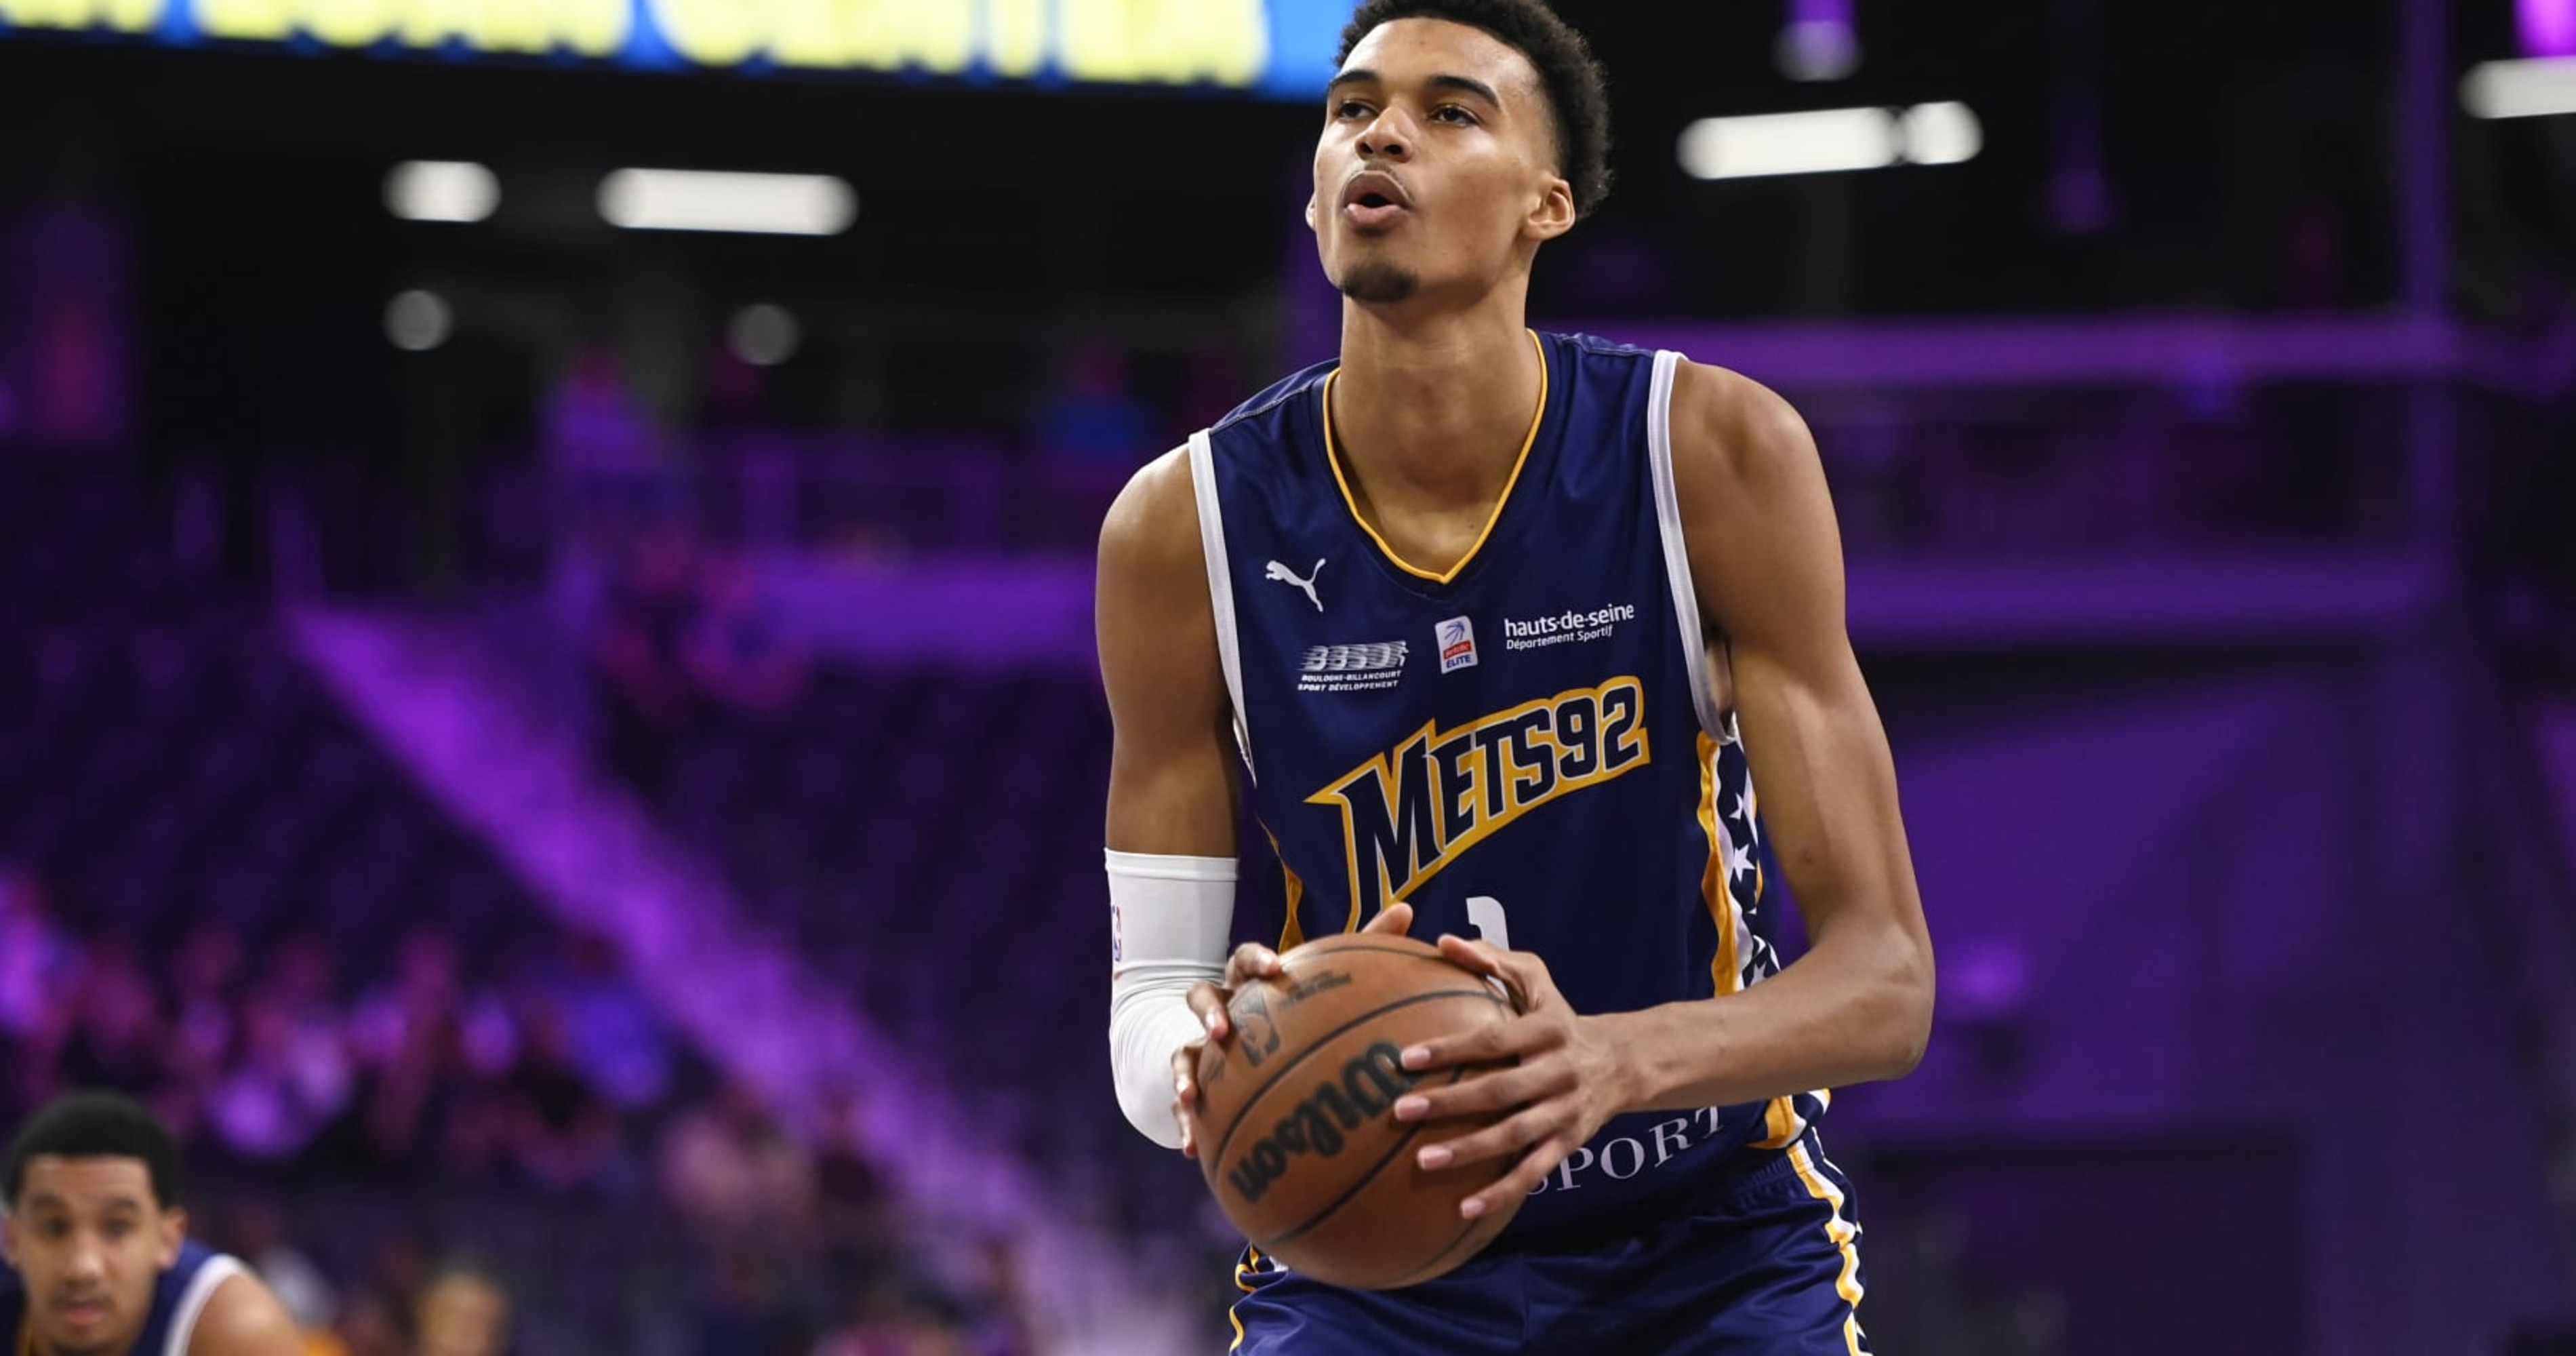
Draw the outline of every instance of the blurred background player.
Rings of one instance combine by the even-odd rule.
[[[17,1356],[299,1356],[305,1343],[285,1309],[241,1262],[188,1238],[177,1149],[168,1131],[136,1101],[111,1092],[83,1091],[64,1096],[39,1109],[20,1130],[9,1149],[0,1233],[10,1271],[0,1282],[0,1324]]]

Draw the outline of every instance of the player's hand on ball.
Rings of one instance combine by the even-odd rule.
[[[1519,1108],[1515,1114],[1483,1130],[1418,1150],[1417,1161],[1427,1171],[1518,1154],[1517,1166],[1493,1185],[1462,1202],[1461,1215],[1471,1218],[1494,1211],[1530,1192],[1576,1148],[1588,1141],[1621,1106],[1625,1069],[1616,1049],[1593,1034],[1593,1027],[1563,998],[1540,957],[1446,934],[1437,943],[1447,959],[1501,983],[1519,1015],[1470,1034],[1427,1042],[1403,1051],[1403,1066],[1416,1072],[1460,1065],[1501,1065],[1455,1083],[1403,1096],[1393,1108],[1399,1120],[1419,1121]]]
[[[1249,980],[1276,978],[1283,973],[1279,953],[1259,943],[1244,943],[1229,956],[1221,985],[1201,982],[1192,986],[1185,1000],[1207,1034],[1175,1050],[1172,1061],[1176,1100],[1173,1108],[1182,1134],[1181,1151],[1185,1157],[1196,1158],[1195,1114],[1197,1105],[1196,1071],[1200,1054],[1208,1040],[1224,1041],[1233,1033],[1225,1008],[1233,992]],[[1399,902],[1386,906],[1360,930],[1364,933],[1407,934],[1412,918],[1411,905]]]

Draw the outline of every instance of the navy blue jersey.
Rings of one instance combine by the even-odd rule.
[[[1190,442],[1221,657],[1257,814],[1281,862],[1271,916],[1252,925],[1281,946],[1357,927],[1395,899],[1416,907],[1415,935],[1474,935],[1540,956],[1578,1013],[1616,1013],[1736,991],[1776,972],[1752,789],[1731,714],[1717,709],[1672,486],[1668,414],[1678,358],[1581,337],[1532,334],[1545,368],[1543,396],[1510,482],[1475,548],[1443,573],[1398,558],[1356,514],[1328,434],[1335,367],[1322,364],[1282,381]],[[1546,1179],[1501,1242],[1533,1246],[1662,1209],[1749,1146],[1783,1149],[1824,1109],[1824,1091],[1770,1102],[1618,1117]]]
[[[128,1352],[130,1356],[185,1356],[199,1316],[215,1290],[226,1280],[247,1270],[235,1257],[217,1252],[193,1240],[184,1241],[175,1264],[158,1277],[146,1322]],[[6,1332],[12,1353],[28,1350],[27,1295],[16,1271],[0,1269],[0,1332]]]

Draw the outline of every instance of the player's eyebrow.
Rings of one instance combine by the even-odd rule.
[[[1431,89],[1473,95],[1498,110],[1502,103],[1493,87],[1472,77],[1438,72],[1425,78],[1424,84]],[[1351,84],[1379,85],[1383,81],[1378,71],[1367,68],[1353,68],[1339,73],[1327,84],[1326,93],[1328,97],[1343,86]]]

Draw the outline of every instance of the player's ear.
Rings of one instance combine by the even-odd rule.
[[[1551,240],[1566,233],[1575,223],[1577,215],[1570,185],[1562,176],[1550,176],[1543,184],[1524,223],[1524,233],[1530,238],[1541,241]]]
[[[176,1265],[186,1232],[186,1213],[183,1208],[173,1207],[160,1213],[156,1230],[156,1266],[163,1271]]]
[[[1318,209],[1316,196],[1311,193],[1304,210],[1304,218],[1310,232],[1318,230]]]
[[[16,1231],[17,1223],[14,1213],[0,1212],[0,1263],[4,1263],[13,1270],[17,1268],[18,1256]]]

